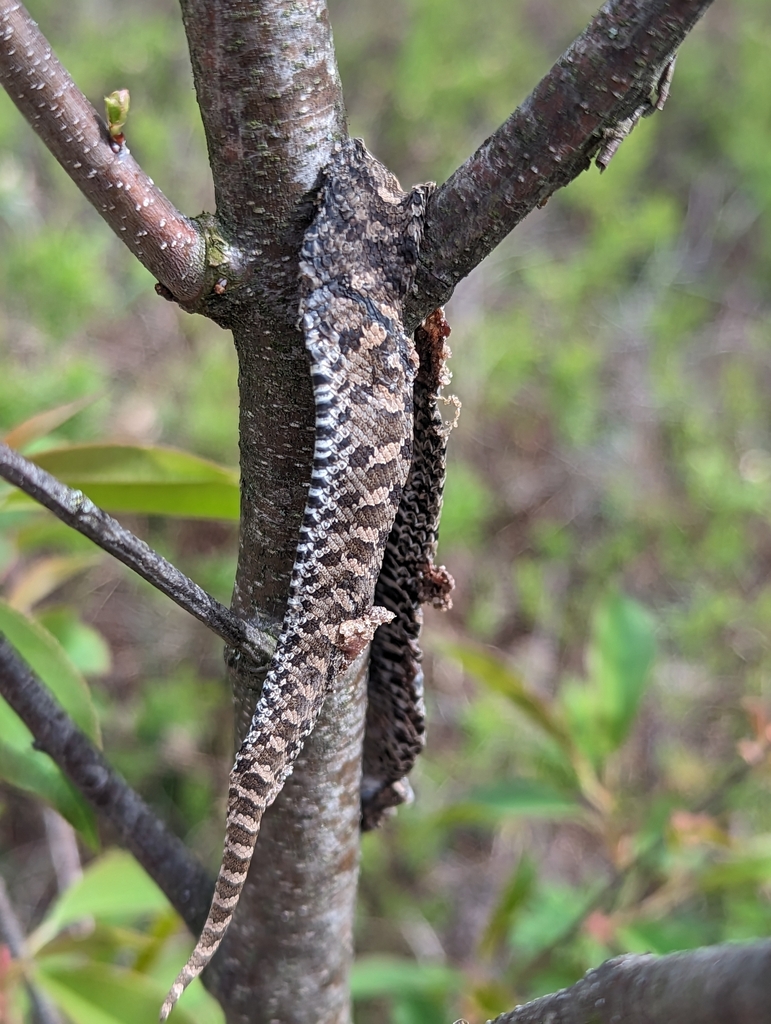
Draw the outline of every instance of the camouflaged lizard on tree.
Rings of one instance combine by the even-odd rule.
[[[264,811],[276,798],[320,712],[329,684],[372,640],[379,627],[387,629],[376,648],[370,677],[362,804],[362,827],[376,825],[387,808],[404,800],[408,788],[403,781],[423,743],[422,680],[418,642],[421,600],[445,603],[453,581],[433,564],[444,471],[444,431],[436,406],[446,332],[443,319],[425,322],[421,348],[426,354],[416,385],[419,358],[402,325],[402,304],[413,284],[428,199],[435,186],[421,184],[405,194],[392,174],[368,153],[361,140],[349,139],[339,146],[324,174],[315,217],[304,238],[300,263],[301,294],[300,321],[310,359],[316,414],[313,467],[281,635],[248,732],[231,771],[224,853],[208,918],[196,946],[160,1010],[164,1021],[183,991],[213,957],[234,914],[245,881]],[[413,384],[418,405],[415,413],[425,435],[418,444],[421,465],[413,464]]]

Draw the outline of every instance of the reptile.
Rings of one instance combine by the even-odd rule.
[[[407,777],[425,743],[422,657],[419,642],[423,603],[444,611],[451,607],[450,593],[455,583],[444,567],[434,565],[446,467],[446,442],[451,427],[444,424],[439,407],[440,389],[450,381],[444,364],[450,353],[445,343],[450,331],[442,309],[437,309],[417,328],[414,338],[420,365],[413,388],[413,458],[393,526],[389,536],[375,590],[375,605],[385,607],[394,617],[376,631],[370,649],[367,710],[361,790],[361,824],[363,831],[376,827],[390,808],[413,799]]]
[[[403,331],[401,307],[413,284],[428,202],[435,185],[426,183],[404,193],[395,177],[367,151],[361,140],[349,138],[339,144],[321,179],[314,219],[304,236],[300,256],[300,324],[309,358],[315,405],[315,434],[313,464],[281,633],[248,731],[231,769],[224,851],[207,920],[193,952],[174,983],[160,1011],[164,1021],[184,990],[212,959],[232,919],[248,872],[263,812],[275,800],[319,714],[331,681],[370,643],[378,627],[394,622],[398,631],[415,633],[418,594],[407,595],[402,610],[392,582],[375,589],[387,549],[392,563],[404,546],[406,520],[396,523],[413,456],[413,390],[419,362],[414,343]],[[388,673],[370,676],[369,695],[378,694],[384,725],[404,721],[397,690],[408,679],[410,692],[402,704],[414,703],[407,735],[391,733],[393,751],[380,757],[370,742],[365,768],[370,785],[362,790],[362,825],[376,824],[388,806],[403,800],[402,780],[422,745],[419,652],[413,641],[404,649],[404,667],[392,656]],[[435,536],[433,526],[420,543],[419,561],[428,572]],[[430,400],[420,416],[433,417]],[[415,494],[415,472],[407,494]]]

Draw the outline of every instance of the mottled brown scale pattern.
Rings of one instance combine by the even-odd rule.
[[[309,355],[316,410],[314,462],[281,635],[249,731],[237,755],[230,779],[224,855],[209,916],[197,945],[160,1010],[164,1021],[186,986],[211,961],[232,918],[249,868],[263,812],[274,801],[319,713],[330,682],[369,643],[376,629],[393,614],[373,604],[376,580],[410,465],[412,453],[412,388],[418,364],[413,344],[402,329],[402,302],[412,284],[423,228],[426,203],[433,186],[419,186],[404,194],[395,178],[367,152],[360,140],[350,139],[340,145],[325,173],[315,217],[304,238],[300,264],[301,297],[300,321]]]
[[[412,795],[407,777],[425,743],[422,656],[418,641],[423,619],[421,605],[428,602],[438,608],[449,608],[454,581],[443,567],[434,566],[446,465],[446,442],[449,429],[444,423],[438,406],[441,387],[450,381],[444,364],[450,353],[445,341],[451,330],[439,308],[415,331],[415,342],[420,364],[413,391],[414,425],[413,460],[393,527],[388,539],[375,592],[375,603],[393,613],[393,618],[377,630],[371,646],[361,794],[361,823],[364,831],[377,826],[389,809],[410,800]]]

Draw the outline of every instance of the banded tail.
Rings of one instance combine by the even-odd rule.
[[[161,1009],[160,1020],[165,1021],[184,990],[201,972],[214,956],[231,921],[247,876],[263,813],[279,793],[307,736],[315,725],[326,691],[326,680],[311,668],[304,681],[296,677],[289,692],[269,677],[255,712],[252,729],[240,749],[230,776],[226,832],[223,856],[208,917],[200,937],[188,961],[178,975]],[[296,668],[296,660],[292,659],[288,669]],[[259,721],[260,729],[253,727]]]

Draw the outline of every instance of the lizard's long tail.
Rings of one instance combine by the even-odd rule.
[[[304,679],[296,678],[289,693],[273,680],[267,680],[252,722],[260,722],[260,728],[247,736],[236,758],[230,777],[226,833],[223,856],[207,921],[193,952],[174,983],[161,1009],[160,1020],[165,1021],[187,985],[198,976],[214,955],[232,918],[245,882],[264,811],[276,798],[318,716],[326,692],[325,679],[308,667],[306,662]]]

